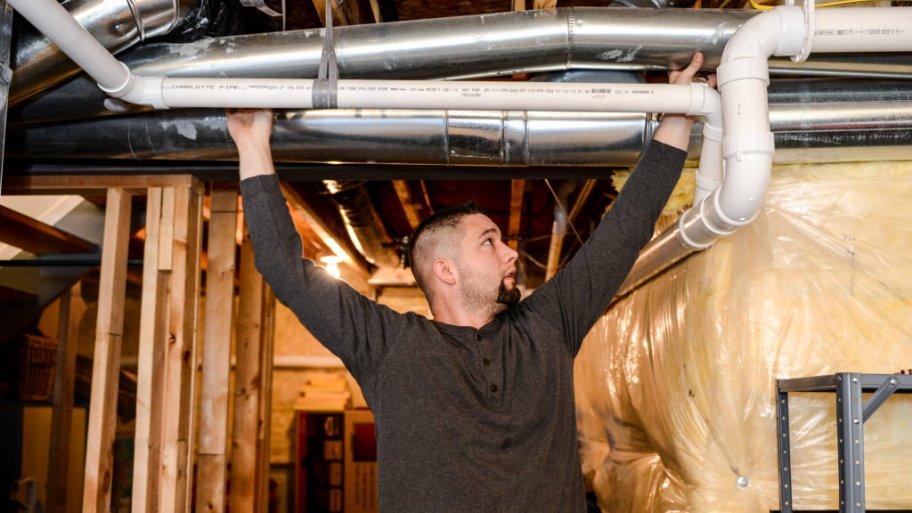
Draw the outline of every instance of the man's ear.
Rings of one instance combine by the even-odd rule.
[[[457,280],[456,270],[455,270],[452,262],[447,259],[439,258],[432,261],[432,271],[435,277],[448,285],[454,285]]]

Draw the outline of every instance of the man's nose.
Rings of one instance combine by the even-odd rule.
[[[505,254],[506,261],[509,262],[515,261],[518,257],[518,252],[510,247],[510,246],[501,241],[501,245],[503,246],[503,250]]]

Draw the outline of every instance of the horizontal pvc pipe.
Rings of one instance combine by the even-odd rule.
[[[847,52],[881,52],[912,51],[912,8],[879,7],[860,8],[818,9],[815,13],[815,23],[816,29],[813,34],[812,51],[820,53]]]
[[[567,111],[668,112],[695,115],[712,114],[705,109],[720,107],[718,101],[711,101],[716,92],[701,84],[678,85],[660,84],[599,84],[471,81],[398,81],[338,80],[338,108],[409,109],[440,108],[454,109]],[[304,79],[200,79],[166,78],[162,82],[160,102],[167,107],[312,108],[313,81]],[[129,97],[143,103],[160,101],[153,97],[136,98],[132,92]]]

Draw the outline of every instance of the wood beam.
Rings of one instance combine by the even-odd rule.
[[[11,195],[40,194],[44,195],[57,194],[105,194],[108,189],[114,188],[123,189],[134,195],[145,195],[148,188],[165,187],[188,187],[197,179],[191,175],[186,174],[178,175],[123,175],[117,176],[95,175],[79,175],[65,174],[63,175],[32,175],[4,177],[3,193]]]
[[[0,205],[0,241],[37,255],[61,253],[94,253],[98,251],[98,246],[88,241],[4,206]]]
[[[520,179],[511,181],[511,194],[510,211],[507,234],[508,236],[508,246],[514,250],[518,250],[519,246],[519,240],[518,240],[521,223],[521,217],[525,188],[526,184],[525,180]]]
[[[106,513],[110,508],[113,455],[112,447],[114,442],[120,358],[123,330],[124,308],[131,202],[131,194],[123,189],[113,188],[108,191],[105,218],[104,239],[100,277],[97,320],[87,439],[82,512]]]
[[[211,204],[208,239],[208,267],[206,277],[206,303],[203,351],[199,454],[196,511],[202,513],[220,513],[225,511],[226,460],[231,338],[233,320],[236,243],[238,187],[236,183],[212,183]]]
[[[404,180],[392,180],[395,189],[401,205],[405,213],[412,230],[413,230],[417,227],[421,220],[421,216],[419,212],[419,207],[412,200],[408,182]]]
[[[49,458],[46,495],[47,511],[51,513],[65,513],[68,499],[66,487],[69,466],[70,446],[75,385],[77,339],[79,322],[84,309],[81,304],[81,286],[78,282],[60,297],[57,339],[57,354],[52,401],[53,405]]]

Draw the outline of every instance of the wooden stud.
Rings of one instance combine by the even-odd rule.
[[[195,180],[190,187],[175,189],[173,263],[170,281],[168,345],[165,360],[166,369],[165,400],[169,406],[165,411],[165,443],[162,466],[163,481],[161,502],[163,512],[185,513],[190,511],[192,498],[192,470],[195,463],[195,437],[198,377],[198,326],[202,221],[202,184]]]
[[[137,400],[132,506],[133,513],[142,513],[158,511],[160,507],[159,502],[161,476],[157,469],[161,466],[163,441],[162,423],[164,408],[162,389],[162,373],[164,353],[159,342],[165,338],[167,329],[167,311],[164,306],[167,292],[167,273],[161,270],[159,265],[160,245],[173,243],[169,240],[162,240],[161,233],[163,198],[165,194],[162,188],[153,188],[148,190],[143,275],[142,304],[137,376]]]
[[[196,511],[202,513],[224,512],[225,508],[226,452],[228,428],[227,424],[231,342],[233,319],[236,243],[235,236],[238,218],[237,211],[238,188],[236,183],[218,185],[213,182],[209,228],[204,339],[203,350],[199,453]]]
[[[78,281],[71,289],[63,294],[60,299],[58,324],[56,369],[52,402],[53,407],[49,457],[46,497],[47,509],[48,513],[65,513],[67,504],[67,489],[70,449],[75,381],[75,373],[78,327],[80,314],[78,306],[81,294],[81,286]]]
[[[253,250],[248,233],[245,228],[239,267],[240,278],[236,346],[234,417],[234,427],[232,441],[231,477],[230,481],[231,491],[230,510],[257,513],[260,502],[256,496],[258,491],[257,483],[261,473],[257,460],[259,407],[259,401],[262,390],[262,379],[260,373],[260,365],[263,313],[263,291],[265,286],[262,276],[255,270]]]
[[[200,243],[202,220],[201,184],[193,180],[190,187],[149,190],[143,284],[143,310],[141,321],[137,393],[137,421],[134,466],[133,508],[135,512],[184,512],[190,509],[190,488],[189,469],[194,461],[192,432],[195,419],[194,394],[196,367],[196,323],[198,307]]]
[[[262,383],[259,397],[257,445],[257,458],[259,473],[257,481],[257,496],[259,500],[261,512],[268,512],[270,460],[271,420],[272,374],[274,355],[275,303],[275,297],[270,287],[264,284],[263,291],[263,306],[262,310],[263,320],[261,325],[260,342],[260,364],[259,375]]]
[[[108,190],[104,234],[104,239],[99,287],[98,311],[88,426],[82,512],[105,513],[110,510],[113,455],[121,348],[123,333],[123,318],[126,283],[127,253],[129,238],[131,194],[123,189]]]

